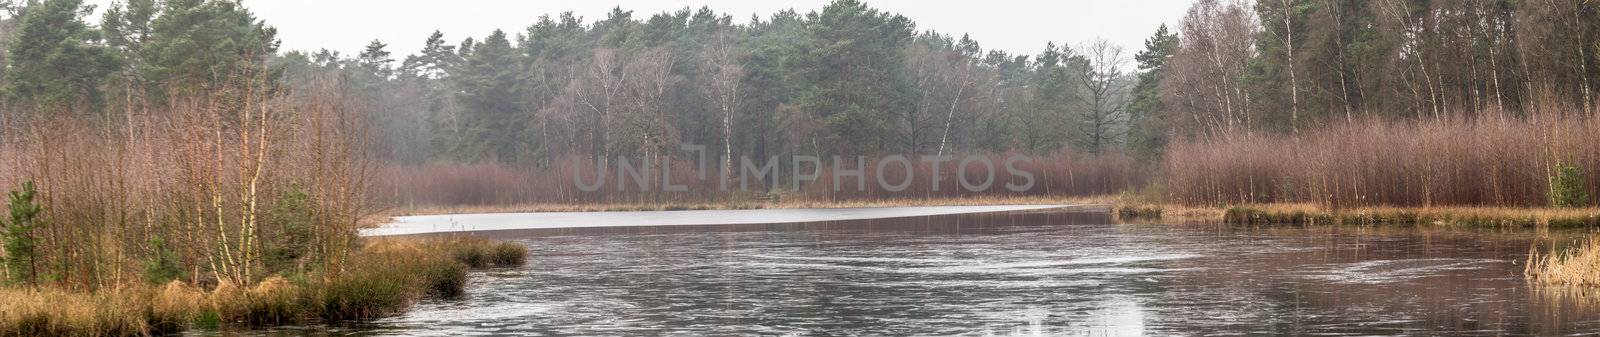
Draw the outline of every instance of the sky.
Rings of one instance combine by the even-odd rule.
[[[481,37],[499,28],[513,35],[535,22],[540,15],[572,11],[589,23],[602,18],[615,6],[634,11],[635,20],[657,13],[691,7],[709,6],[720,13],[733,15],[737,22],[747,22],[753,13],[765,18],[778,10],[792,8],[802,13],[820,9],[830,0],[769,1],[765,0],[463,0],[444,1],[394,0],[244,0],[245,5],[264,21],[278,29],[284,50],[314,50],[326,48],[351,56],[375,38],[387,44],[396,59],[419,51],[430,32],[440,29],[453,44],[468,36]],[[1142,48],[1142,42],[1162,24],[1175,25],[1193,0],[983,0],[979,1],[919,0],[864,0],[869,6],[903,15],[916,22],[919,32],[930,29],[955,36],[968,33],[987,50],[998,49],[1014,53],[1037,54],[1049,42],[1076,46],[1100,37],[1123,47],[1128,56]],[[96,16],[115,0],[88,0],[98,6]]]

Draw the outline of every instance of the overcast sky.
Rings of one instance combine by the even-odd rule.
[[[709,6],[718,12],[733,15],[738,22],[746,22],[753,13],[765,18],[780,9],[793,8],[803,13],[819,9],[829,0],[764,1],[756,0],[467,0],[441,1],[392,0],[243,0],[258,17],[278,28],[285,50],[312,50],[327,48],[351,55],[373,39],[382,40],[399,59],[420,49],[428,34],[437,29],[442,31],[453,44],[468,36],[481,37],[496,29],[503,29],[513,35],[535,22],[538,16],[573,11],[590,23],[603,17],[613,6],[634,11],[634,19],[643,19],[652,14],[688,7]],[[864,0],[869,6],[905,15],[916,23],[919,31],[931,29],[956,36],[969,32],[986,50],[999,49],[1017,53],[1036,54],[1048,42],[1078,44],[1099,37],[1125,47],[1130,55],[1142,47],[1142,43],[1162,22],[1173,26],[1193,0],[982,0],[976,1]],[[86,3],[98,5],[97,15],[114,0],[90,0]]]

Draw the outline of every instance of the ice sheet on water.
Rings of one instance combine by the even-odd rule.
[[[1380,284],[1418,278],[1436,276],[1449,271],[1474,270],[1484,269],[1491,264],[1509,263],[1505,260],[1491,259],[1429,258],[1419,259],[1373,260],[1349,263],[1326,264],[1309,266],[1301,275],[1306,278],[1329,281],[1337,283],[1366,284]]]

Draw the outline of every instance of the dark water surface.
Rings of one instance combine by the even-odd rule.
[[[1550,242],[1549,235],[1531,231],[1483,232],[1404,228],[1275,228],[1210,225],[1117,224],[1102,212],[1059,212],[969,215],[823,223],[717,227],[577,229],[495,234],[530,246],[530,264],[522,269],[473,272],[466,299],[422,302],[413,312],[349,332],[360,334],[427,335],[496,334],[529,335],[1148,335],[1287,334],[1348,335],[1395,334],[1551,335],[1600,332],[1600,299],[1571,290],[1531,289],[1521,277],[1525,256],[1534,242]]]

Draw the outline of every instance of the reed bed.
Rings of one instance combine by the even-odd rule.
[[[1530,253],[1526,266],[1525,273],[1530,281],[1538,284],[1595,287],[1600,286],[1600,235],[1589,239],[1576,247],[1560,252],[1541,253],[1535,250]]]
[[[1164,168],[1167,202],[1196,206],[1213,206],[1276,203],[1312,203],[1337,209],[1373,206],[1412,207],[1455,206],[1552,207],[1552,191],[1562,168],[1570,167],[1578,180],[1566,182],[1572,190],[1600,196],[1600,118],[1551,114],[1522,117],[1482,117],[1477,119],[1410,122],[1376,121],[1336,125],[1293,135],[1242,134],[1174,144],[1167,151]],[[1596,200],[1589,198],[1577,206],[1597,206]]]
[[[1310,203],[1249,204],[1226,207],[1197,207],[1174,204],[1123,203],[1114,207],[1113,212],[1123,219],[1157,219],[1180,222],[1224,222],[1236,224],[1271,225],[1417,225],[1480,228],[1577,228],[1600,227],[1600,208],[1519,208],[1497,207],[1364,207],[1337,209]]]
[[[724,181],[714,172],[701,177],[694,162],[679,159],[672,162],[670,183],[688,188],[681,192],[662,192],[661,167],[651,167],[642,173],[647,180],[645,190],[631,184],[619,192],[614,165],[605,172],[609,178],[599,191],[587,192],[579,190],[574,178],[581,177],[587,182],[594,181],[595,167],[592,161],[574,157],[562,158],[542,167],[524,167],[493,163],[466,164],[442,162],[413,166],[392,166],[379,169],[376,184],[369,192],[375,202],[399,209],[460,208],[469,207],[579,211],[689,209],[764,208],[780,202],[845,203],[859,202],[891,204],[915,203],[919,200],[965,200],[1001,198],[1063,198],[1111,195],[1148,182],[1148,175],[1134,168],[1133,160],[1119,154],[1084,156],[1064,153],[1032,157],[1032,161],[1016,162],[1014,168],[1033,173],[1033,187],[1024,193],[1006,190],[1006,184],[1028,184],[1028,180],[1007,173],[1004,163],[1010,154],[986,155],[995,166],[995,179],[986,191],[968,192],[959,185],[960,159],[940,164],[937,185],[933,179],[934,163],[914,159],[909,172],[897,163],[883,169],[885,182],[900,183],[910,174],[910,186],[903,191],[890,191],[877,184],[878,161],[865,163],[866,183],[858,187],[856,178],[848,175],[835,192],[831,158],[824,159],[817,181],[806,182],[798,188],[792,185],[788,157],[780,158],[778,169],[784,172],[775,183],[751,177],[741,182],[735,174]],[[968,182],[979,184],[989,172],[974,163],[966,173]],[[852,170],[857,168],[850,158],[840,166]]]
[[[1600,227],[1600,209],[1520,208],[1474,207],[1431,207],[1419,208],[1397,207],[1363,207],[1336,210],[1312,204],[1272,204],[1268,205],[1246,205],[1230,207],[1223,214],[1225,222],[1244,224],[1317,224],[1340,225],[1419,225],[1494,228],[1569,228]]]

